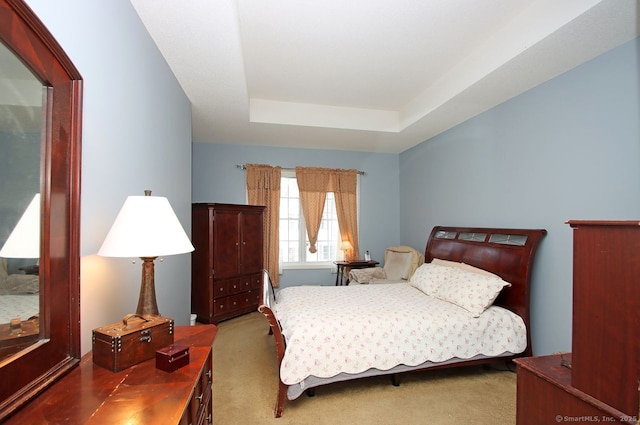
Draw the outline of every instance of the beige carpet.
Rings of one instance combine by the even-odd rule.
[[[273,416],[278,384],[275,345],[265,318],[257,312],[220,323],[214,346],[214,373],[213,396],[215,425],[254,425],[258,424],[297,425],[349,425],[480,424],[515,424],[516,396],[516,375],[509,371],[488,370],[478,367],[437,370],[402,375],[400,387],[391,386],[390,377],[376,377],[318,387],[314,398],[304,395],[293,401],[286,400],[282,418],[277,419]]]

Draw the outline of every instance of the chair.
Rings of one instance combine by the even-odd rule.
[[[386,249],[384,257],[384,266],[359,269],[354,269],[349,272],[349,284],[389,283],[395,283],[406,282],[420,265],[424,263],[424,255],[413,248],[408,246],[394,246]]]

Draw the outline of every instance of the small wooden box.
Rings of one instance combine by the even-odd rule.
[[[124,317],[121,322],[101,327],[93,330],[92,344],[93,348],[93,363],[115,372],[125,369],[136,364],[153,358],[158,349],[173,344],[174,338],[173,332],[174,324],[173,319],[159,316],[148,316],[144,317],[133,314]]]
[[[189,354],[189,347],[178,345],[171,345],[157,351],[155,356],[156,360],[156,368],[168,372],[173,372],[178,369],[189,364],[190,359]]]

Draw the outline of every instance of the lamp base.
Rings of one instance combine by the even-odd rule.
[[[154,277],[154,260],[158,257],[140,257],[142,261],[142,276],[139,299],[136,311],[136,314],[142,316],[160,316],[156,300]]]

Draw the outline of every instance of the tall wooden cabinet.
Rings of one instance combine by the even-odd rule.
[[[638,415],[638,390],[640,375],[640,223],[636,221],[569,221],[574,230],[573,303],[572,386],[629,415]]]
[[[567,223],[573,228],[573,298],[572,353],[518,360],[518,424],[534,424],[536,418],[551,422],[557,415],[562,419],[597,416],[600,420],[618,423],[637,423],[639,411],[640,357],[640,221],[594,221],[574,220]]]
[[[197,321],[203,323],[214,323],[256,310],[260,300],[263,259],[263,206],[237,205],[213,203],[197,203],[192,205],[192,239],[195,249],[192,254],[191,312],[197,314]]]

